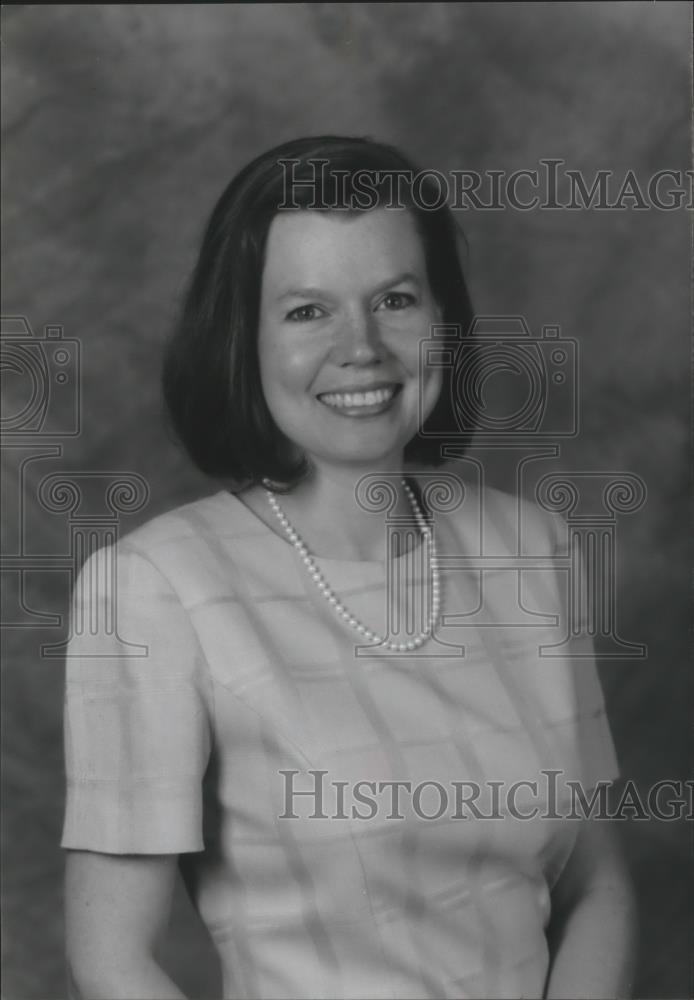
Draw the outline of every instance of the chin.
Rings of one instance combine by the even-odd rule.
[[[313,452],[319,464],[340,465],[347,467],[366,468],[377,471],[402,467],[403,461],[404,445],[386,448],[344,448],[334,447],[331,451]]]

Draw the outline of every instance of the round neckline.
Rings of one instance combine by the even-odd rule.
[[[229,490],[222,488],[217,495],[230,499],[241,512],[248,522],[263,530],[264,534],[280,543],[285,551],[296,552],[294,547],[287,538],[275,531],[254,511]],[[370,567],[385,568],[385,560],[369,560],[337,558],[317,555],[307,546],[312,559],[318,564],[330,564],[344,566]],[[423,544],[423,537],[420,532],[417,546],[393,558],[391,562],[396,564],[403,560],[416,555],[421,551]]]

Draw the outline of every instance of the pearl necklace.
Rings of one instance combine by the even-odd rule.
[[[423,542],[428,545],[431,570],[431,600],[427,624],[426,628],[407,642],[401,643],[392,642],[366,626],[343,604],[327,582],[308,550],[300,535],[294,528],[281,507],[274,492],[265,487],[265,492],[270,506],[277,517],[289,541],[298,553],[310,577],[337,616],[366,640],[396,652],[410,652],[420,647],[431,635],[438,620],[441,601],[440,577],[433,534],[420,509],[415,496],[407,482],[403,479],[402,484],[411,506],[415,520],[423,538]]]

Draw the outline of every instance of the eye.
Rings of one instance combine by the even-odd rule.
[[[296,308],[292,310],[286,315],[285,319],[294,322],[307,322],[319,318],[318,314],[325,315],[325,312],[318,306],[314,304],[308,304]]]
[[[379,308],[384,305],[387,311],[392,311],[404,309],[411,305],[415,304],[416,300],[414,296],[408,293],[400,292],[389,292],[379,304]]]

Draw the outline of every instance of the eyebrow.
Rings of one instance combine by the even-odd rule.
[[[305,287],[303,288],[290,289],[280,294],[275,301],[281,301],[287,298],[293,297],[312,298],[331,298],[331,293],[316,287]],[[389,288],[407,282],[411,282],[421,288],[421,281],[413,272],[403,272],[381,283],[373,289],[373,293],[376,294]]]

